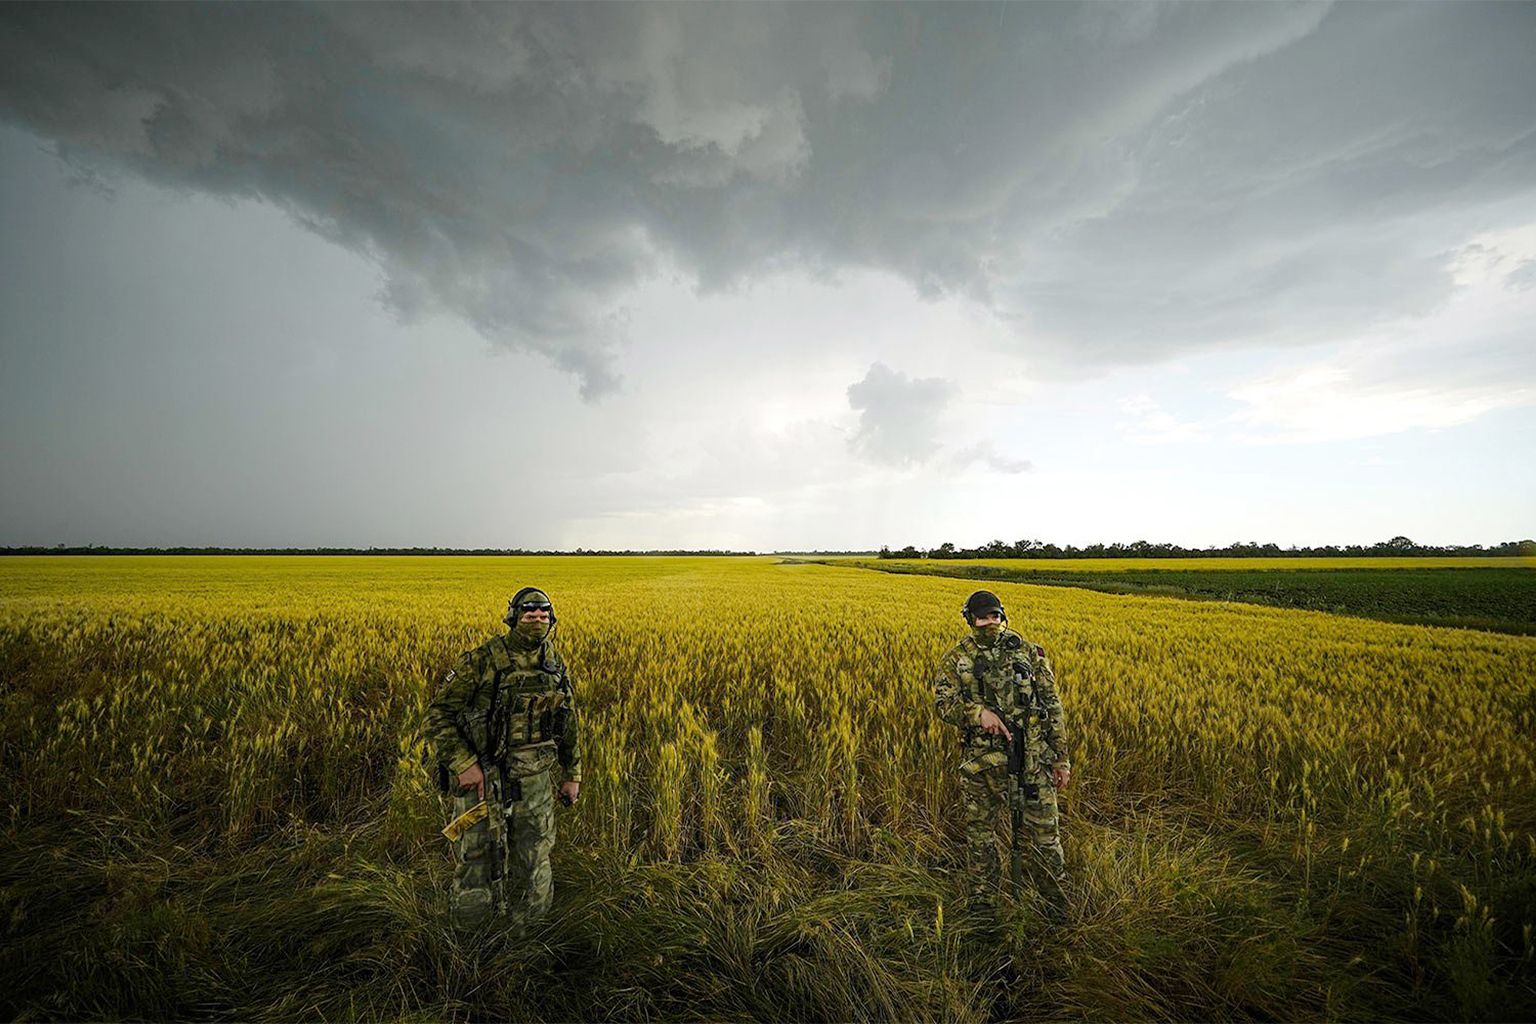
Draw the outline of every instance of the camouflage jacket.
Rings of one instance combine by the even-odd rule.
[[[434,745],[439,771],[451,779],[486,756],[507,774],[515,778],[546,770],[558,761],[567,779],[580,782],[581,768],[578,721],[573,685],[562,657],[548,642],[524,649],[510,633],[494,637],[462,656],[457,667],[446,676],[427,712],[427,733]]]
[[[1053,670],[1043,648],[1030,642],[1005,626],[991,644],[983,644],[973,632],[945,654],[933,678],[936,710],[943,721],[961,728],[962,753],[970,761],[1006,763],[1006,741],[1000,736],[990,737],[979,729],[980,713],[986,706],[1008,720],[1031,723],[1028,746],[1032,768],[1041,769],[1070,766],[1061,700],[1056,688]]]

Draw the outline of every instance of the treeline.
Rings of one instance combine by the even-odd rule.
[[[897,551],[883,545],[878,554],[878,558],[889,559],[1117,558],[1353,557],[1479,557],[1536,556],[1536,540],[1509,541],[1486,547],[1480,544],[1461,546],[1419,545],[1403,535],[1371,545],[1330,545],[1314,547],[1282,547],[1273,543],[1239,542],[1225,547],[1189,548],[1171,544],[1156,544],[1142,540],[1130,543],[1095,544],[1079,547],[1072,545],[1060,546],[1036,540],[1021,540],[1011,544],[998,539],[976,548],[959,548],[948,541],[927,552],[910,545]]]
[[[692,550],[669,549],[645,550],[610,550],[577,548],[573,551],[511,548],[477,548],[473,549],[426,547],[396,548],[254,548],[198,547],[135,548],[92,545],[82,546],[66,546],[61,544],[53,547],[29,546],[0,548],[0,555],[398,555],[529,556],[752,556],[755,552],[708,549]]]

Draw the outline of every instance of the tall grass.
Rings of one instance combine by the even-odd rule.
[[[1,1013],[28,1018],[451,1018],[800,1019],[1529,1017],[1536,871],[1536,639],[1380,624],[1316,614],[998,584],[1014,624],[1052,655],[1066,706],[1078,779],[1063,804],[1078,916],[1066,929],[1049,930],[1027,894],[997,918],[961,910],[952,731],[934,719],[928,679],[938,657],[957,637],[966,582],[731,559],[302,558],[0,559],[0,790],[8,813],[0,843]],[[577,681],[587,767],[580,805],[560,814],[555,911],[531,941],[466,944],[445,933],[440,910],[449,867],[418,725],[432,685],[462,651],[496,629],[506,596],[525,582],[546,587],[561,614],[559,640]]]

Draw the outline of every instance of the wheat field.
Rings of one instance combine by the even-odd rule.
[[[997,583],[1012,625],[1051,654],[1065,706],[1077,781],[1063,799],[1063,831],[1078,913],[1066,928],[1051,930],[1026,892],[998,920],[961,911],[953,732],[934,717],[929,679],[938,657],[965,632],[957,610],[974,583],[751,558],[100,557],[0,559],[5,831],[0,854],[1,1012],[10,1019],[1138,1019],[1530,1018],[1536,1011],[1532,974],[1536,876],[1536,639],[1370,622],[1317,613]],[[498,631],[507,596],[526,583],[547,589],[560,617],[557,637],[576,682],[586,769],[580,804],[559,816],[555,911],[530,941],[457,942],[440,920],[450,866],[418,726],[432,687],[462,651]]]
[[[1486,568],[1536,568],[1536,557],[1519,556],[1307,557],[1294,557],[1082,558],[1009,558],[943,559],[909,558],[892,555],[887,561],[912,565],[949,566],[988,566],[1023,571],[1119,572],[1156,569],[1171,571],[1188,570],[1215,571],[1291,570]],[[827,556],[819,560],[835,562],[868,561],[872,555]]]

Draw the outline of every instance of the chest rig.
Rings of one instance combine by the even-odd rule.
[[[555,714],[564,701],[559,664],[544,645],[526,651],[514,649],[500,637],[488,644],[487,672],[491,675],[491,703],[489,725],[503,755],[518,749],[555,743]]]
[[[992,647],[972,643],[957,668],[971,699],[978,701],[1009,718],[1020,718],[1035,711],[1032,687],[1033,669],[1024,654],[1022,642],[1016,634],[1004,634]]]
[[[977,701],[1000,716],[1016,735],[1012,742],[999,735],[989,735],[974,727],[968,727],[962,734],[962,748],[969,753],[968,767],[973,771],[1008,765],[1030,777],[1037,771],[1040,761],[1040,742],[1043,729],[1043,712],[1036,700],[1033,665],[1019,636],[1010,632],[1001,634],[996,643],[988,648],[969,641],[956,665],[967,699]]]

